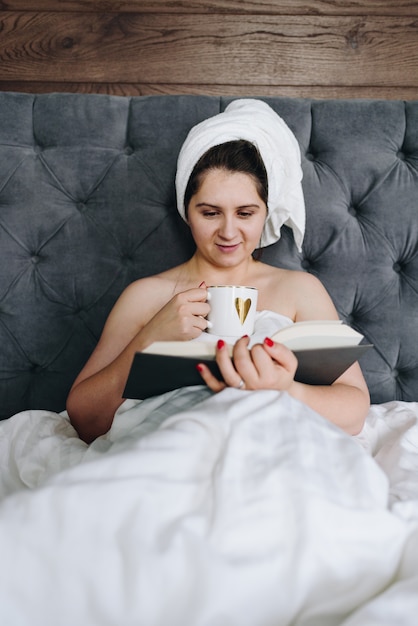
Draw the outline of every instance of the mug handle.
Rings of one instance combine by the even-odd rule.
[[[205,318],[207,322],[207,328],[212,328],[213,326],[212,322],[211,322]],[[207,298],[206,301],[210,301],[211,299],[211,294],[208,290],[207,294]]]

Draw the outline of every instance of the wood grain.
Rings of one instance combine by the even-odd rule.
[[[307,85],[303,86],[272,85],[266,86],[237,85],[204,85],[196,84],[187,86],[174,84],[103,83],[87,82],[82,83],[66,82],[0,81],[0,91],[10,91],[34,93],[36,94],[58,92],[83,93],[95,93],[121,96],[174,95],[199,95],[253,97],[260,96],[293,97],[299,98],[328,99],[357,98],[395,100],[418,100],[418,87],[405,87],[331,86],[327,87]]]
[[[255,86],[294,85],[339,86],[418,87],[418,22],[411,18],[395,17],[316,17],[283,16],[279,21],[270,16],[243,16],[238,20],[232,15],[207,15],[204,20],[195,15],[84,13],[60,13],[11,12],[3,11],[0,15],[0,81],[33,81],[34,75],[40,82],[90,82],[182,85],[186,88],[195,85],[236,85]]]
[[[98,13],[103,12],[165,13],[170,12],[178,14],[205,13],[231,13],[240,15],[248,14],[285,15],[387,15],[411,17],[418,15],[418,2],[411,0],[331,0],[154,0],[60,0],[14,0],[0,1],[0,10],[11,11],[52,11],[69,12],[78,11]]]
[[[418,99],[418,2],[408,0],[199,0],[0,0],[0,89],[38,93],[61,91],[126,95],[173,94],[286,95],[300,97],[350,97]]]

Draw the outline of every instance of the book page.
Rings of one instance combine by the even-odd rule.
[[[273,340],[284,344],[292,350],[338,347],[358,345],[364,336],[339,320],[321,321],[316,321],[299,322],[281,329],[272,336]],[[175,356],[184,356],[206,359],[215,357],[216,343],[194,340],[192,341],[167,341],[155,342],[142,352],[150,354],[163,354]],[[231,357],[233,345],[227,344]]]
[[[162,354],[176,356],[185,356],[206,359],[215,357],[215,351],[216,347],[215,343],[192,341],[162,341],[160,342],[155,342],[145,349],[144,348],[143,353],[152,354]]]
[[[363,338],[363,335],[342,322],[341,320],[331,320],[327,321],[317,320],[312,321],[299,322],[281,329],[272,336],[273,340],[284,344],[292,350],[301,349],[308,349],[344,346],[358,345]]]

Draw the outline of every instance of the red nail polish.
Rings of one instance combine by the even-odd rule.
[[[197,364],[196,367],[196,369],[200,372],[202,372],[204,368],[203,367],[201,364]]]
[[[246,334],[241,337],[243,338],[248,338],[249,336],[250,335]]]
[[[217,347],[219,351],[220,350],[225,346],[225,342],[221,339],[219,339],[217,343]]]
[[[264,340],[264,342],[267,346],[272,347],[274,346],[274,342],[271,338],[267,337]]]

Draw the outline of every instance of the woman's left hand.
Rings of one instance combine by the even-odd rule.
[[[297,359],[293,352],[282,344],[274,343],[268,336],[262,344],[257,344],[248,350],[249,337],[243,337],[236,342],[233,351],[233,361],[229,355],[225,344],[222,340],[218,341],[216,360],[222,374],[224,381],[219,381],[204,364],[199,365],[199,370],[204,381],[212,391],[218,392],[228,386],[246,390],[269,389],[284,391],[289,389],[293,383],[297,365]]]

